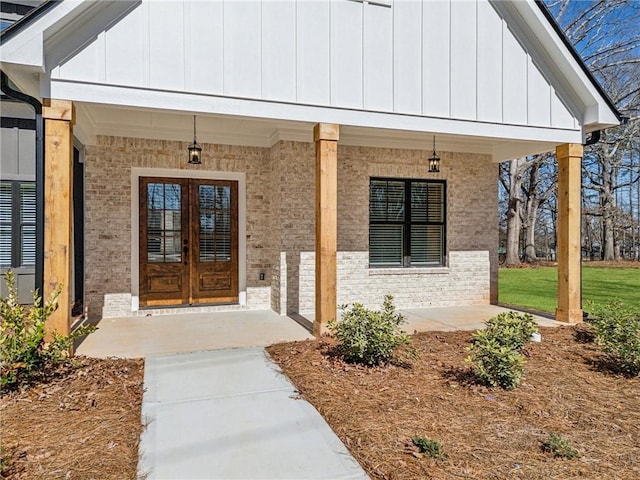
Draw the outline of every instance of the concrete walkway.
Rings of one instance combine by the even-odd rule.
[[[293,320],[270,310],[247,310],[211,313],[190,313],[171,315],[152,315],[153,310],[149,310],[149,316],[102,319],[98,324],[98,330],[85,338],[76,350],[77,354],[101,358],[112,357],[135,358],[153,355],[247,347],[266,346],[280,342],[302,340],[313,337],[309,331]]]
[[[148,357],[145,364],[145,391],[143,399],[142,414],[146,427],[141,437],[139,475],[150,480],[157,479],[367,479],[366,474],[316,410],[305,400],[299,399],[293,386],[261,348],[251,348]]]
[[[210,313],[186,313],[166,315],[153,315],[154,310],[149,310],[149,316],[104,319],[99,322],[97,331],[85,338],[76,350],[77,354],[100,358],[113,357],[134,358],[154,355],[234,348],[265,346],[280,342],[295,341],[314,337],[310,334],[314,313],[297,315],[295,320],[268,310],[244,310]],[[483,322],[508,309],[493,305],[477,305],[471,306],[419,308],[400,310],[407,322],[403,328],[410,333],[425,331],[475,330],[484,326]],[[562,325],[562,323],[544,317],[534,316],[539,325]]]

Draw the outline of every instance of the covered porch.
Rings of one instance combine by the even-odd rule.
[[[533,137],[518,140],[461,133],[442,124],[429,133],[361,126],[268,119],[51,100],[45,102],[44,116],[51,136],[47,136],[47,192],[55,192],[72,184],[70,139],[81,145],[85,179],[85,300],[92,318],[144,315],[141,287],[146,281],[142,263],[148,254],[144,247],[142,198],[144,194],[143,178],[226,180],[237,183],[237,297],[223,300],[249,310],[271,309],[282,315],[312,312],[314,335],[325,333],[327,322],[336,317],[337,305],[358,300],[374,308],[386,293],[394,294],[400,308],[439,307],[497,303],[497,162],[512,155],[552,148],[553,142]],[[376,268],[371,264],[370,183],[377,178],[418,178],[446,185],[446,196],[439,197],[443,209],[442,252],[435,264],[406,268]],[[580,322],[579,247],[579,204],[581,144],[562,144],[556,149],[560,167],[558,247],[559,263],[558,320]],[[48,286],[69,285],[73,258],[71,245],[62,245],[71,235],[62,240],[45,234],[45,257],[57,264],[45,264]],[[57,235],[73,230],[69,200],[66,196],[50,194],[45,207]],[[197,135],[202,148],[200,165],[188,163],[187,141],[162,140],[166,138],[188,138]],[[68,307],[63,305],[50,327],[62,332],[69,328]],[[439,171],[429,173],[430,141],[436,138],[441,163]],[[182,303],[187,313],[193,304],[190,297]],[[198,131],[191,121],[199,117]]]

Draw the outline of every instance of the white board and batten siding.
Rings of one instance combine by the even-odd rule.
[[[375,2],[351,0],[226,0],[193,2],[185,0],[167,2],[144,0],[106,28],[96,32],[80,47],[49,67],[52,81],[62,80],[307,105],[502,124],[576,130],[581,120],[566,107],[562,93],[555,90],[535,52],[529,51],[489,0],[382,0]]]

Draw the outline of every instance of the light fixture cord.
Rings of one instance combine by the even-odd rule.
[[[194,115],[194,144],[197,143],[196,140],[196,115]]]

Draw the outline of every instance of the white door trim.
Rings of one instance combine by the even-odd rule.
[[[132,311],[138,310],[139,300],[139,177],[188,178],[215,180],[230,180],[238,182],[238,249],[239,261],[238,265],[239,297],[239,305],[246,305],[246,286],[247,282],[246,261],[247,255],[246,248],[246,174],[239,172],[230,172],[195,170],[152,168],[132,167],[131,172],[131,274]]]

